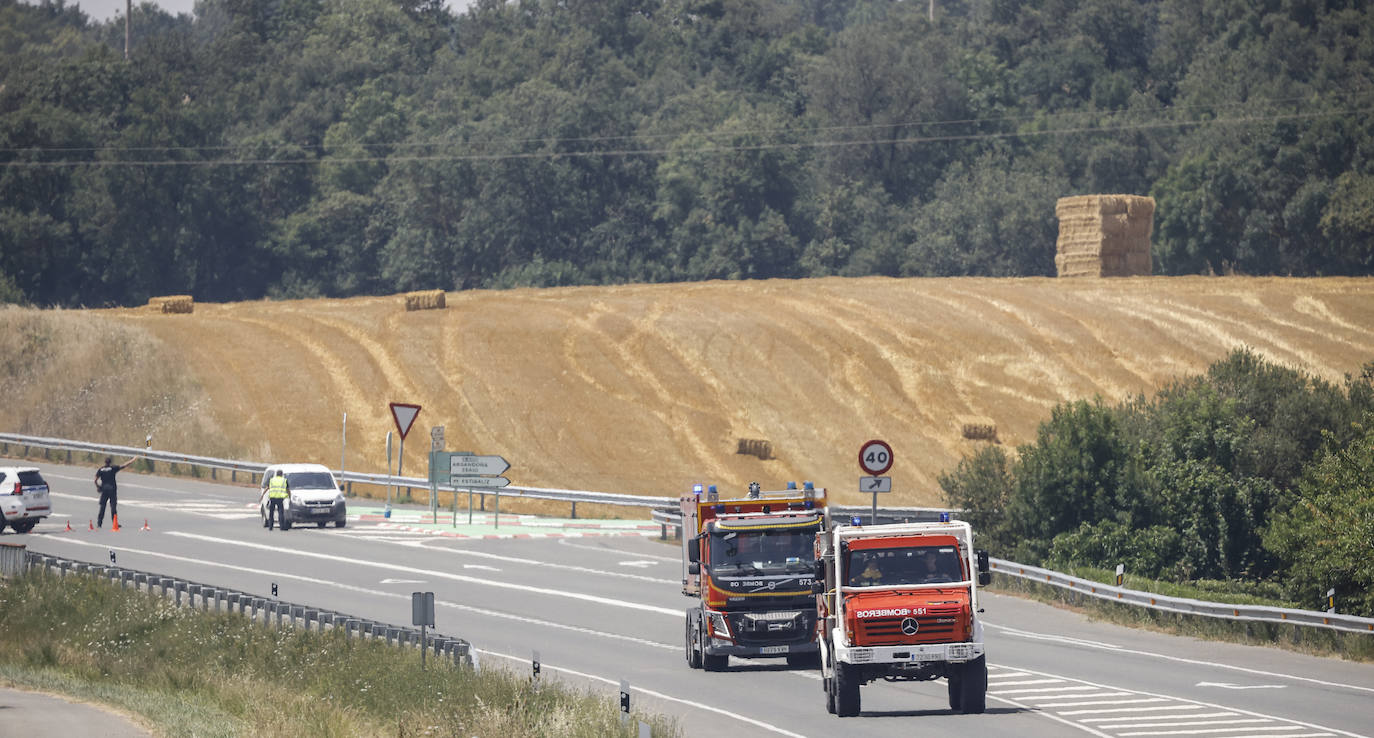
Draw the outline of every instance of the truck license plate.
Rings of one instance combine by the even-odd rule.
[[[789,646],[785,645],[780,645],[778,646],[769,646],[761,647],[760,652],[762,654],[784,654],[789,652]]]
[[[940,659],[936,654],[917,651],[912,653],[910,657],[910,661],[915,662],[935,661]]]

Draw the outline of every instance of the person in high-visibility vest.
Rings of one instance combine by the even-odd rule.
[[[287,480],[282,469],[278,469],[275,476],[270,478],[268,491],[269,503],[266,527],[272,531],[274,519],[276,519],[285,531],[284,502],[289,495]]]

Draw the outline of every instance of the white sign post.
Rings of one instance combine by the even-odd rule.
[[[399,477],[403,476],[404,446],[404,440],[421,409],[420,405],[404,403],[390,402],[389,406],[400,436],[396,475]],[[411,490],[407,487],[408,498]]]
[[[438,484],[433,469],[435,454],[444,450],[445,442],[443,425],[431,427],[431,435],[430,469],[428,474],[430,485],[430,505],[433,523],[437,524],[437,512]]]
[[[859,463],[861,470],[872,476],[860,478],[861,491],[868,491],[873,494],[872,503],[871,524],[876,524],[877,494],[881,492],[891,492],[891,478],[881,476],[892,468],[893,461],[893,453],[891,448],[885,441],[873,439],[863,444],[859,452]]]

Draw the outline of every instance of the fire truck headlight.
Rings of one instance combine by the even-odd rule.
[[[710,626],[713,637],[730,638],[731,636],[725,617],[722,613],[712,612],[710,615]]]

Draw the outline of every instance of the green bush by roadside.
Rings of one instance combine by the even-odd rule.
[[[268,627],[237,614],[213,614],[178,607],[162,597],[120,588],[94,578],[79,576],[58,577],[37,570],[0,585],[0,619],[7,635],[0,642],[0,681],[118,706],[139,716],[160,735],[235,736],[463,736],[482,735],[509,738],[553,736],[636,736],[638,719],[650,723],[654,736],[678,736],[677,724],[663,717],[638,715],[623,726],[613,699],[549,682],[534,690],[527,679],[498,668],[471,669],[433,662],[422,671],[417,651],[332,633],[316,633]]]

